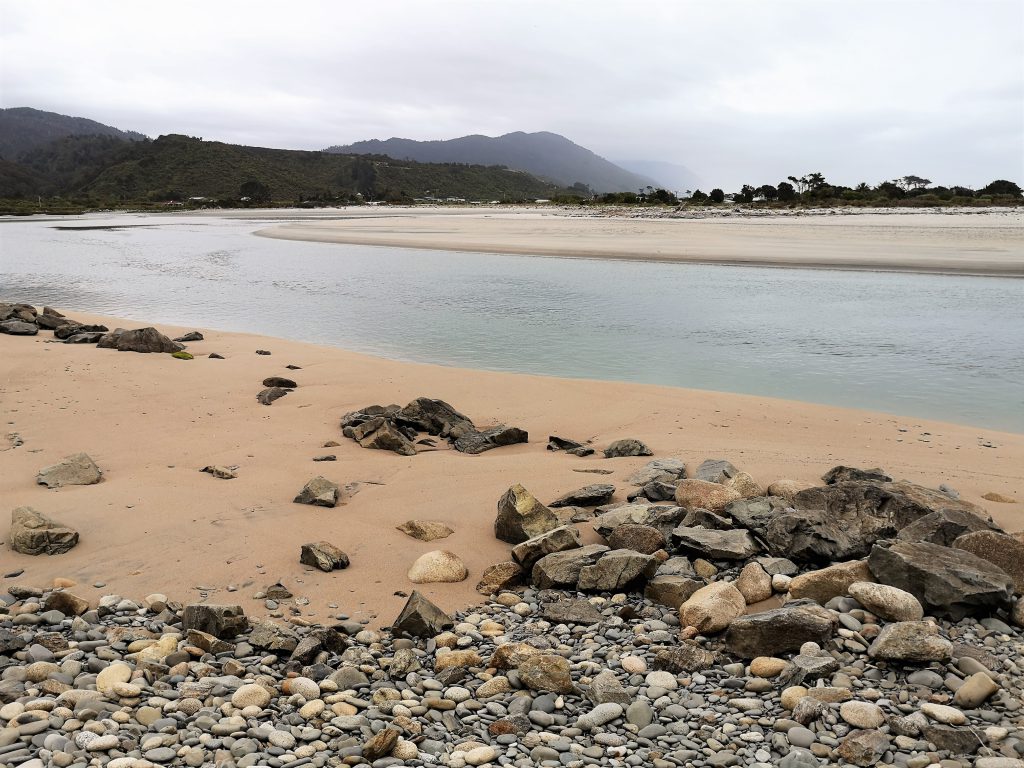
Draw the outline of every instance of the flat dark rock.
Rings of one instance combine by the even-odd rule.
[[[297,388],[297,384],[294,380],[284,377],[272,376],[263,380],[263,386],[269,388],[285,388],[292,389]]]
[[[257,399],[260,404],[266,405],[270,405],[276,400],[288,394],[291,390],[280,387],[271,387],[261,391],[257,396]]]

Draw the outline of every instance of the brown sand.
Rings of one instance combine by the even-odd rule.
[[[645,218],[581,215],[555,209],[546,213],[535,209],[380,209],[369,212],[338,211],[338,219],[292,222],[264,229],[256,234],[274,238],[340,243],[513,254],[776,266],[936,272],[1024,276],[1024,213],[1013,211],[981,213],[865,213],[854,215],[772,215],[738,218]]]
[[[678,457],[692,465],[710,457],[728,458],[765,484],[782,477],[814,482],[834,464],[882,466],[898,477],[933,486],[946,482],[1013,531],[1024,527],[1024,505],[983,501],[988,491],[1024,500],[1024,435],[757,397],[632,384],[557,379],[394,362],[334,349],[262,337],[209,331],[205,341],[188,345],[197,356],[217,350],[228,359],[179,361],[167,355],[145,355],[54,343],[47,331],[34,338],[0,336],[0,493],[5,511],[27,504],[82,531],[81,544],[66,555],[29,557],[0,546],[2,573],[24,568],[24,575],[0,582],[42,585],[64,576],[80,582],[73,590],[92,599],[111,591],[136,598],[158,591],[185,602],[199,599],[202,586],[214,602],[238,601],[251,613],[265,612],[251,594],[280,579],[311,601],[306,610],[321,618],[339,611],[390,623],[404,601],[393,593],[414,589],[404,574],[417,555],[433,549],[449,549],[466,560],[471,577],[461,584],[425,585],[421,590],[448,610],[478,601],[474,586],[485,566],[508,558],[508,547],[492,535],[496,500],[513,483],[522,482],[543,501],[595,481],[618,484],[617,501],[629,491],[624,478],[647,459],[577,458],[544,450],[548,433],[592,441],[598,448],[622,436],[643,439],[659,457]],[[472,457],[445,449],[409,457],[363,449],[340,435],[338,421],[345,412],[374,403],[405,403],[419,395],[444,398],[482,425],[504,421],[530,430],[531,442]],[[49,490],[34,483],[37,470],[79,450],[89,453],[105,472],[100,485]],[[301,486],[316,474],[362,487],[345,505],[328,510],[291,503]],[[321,539],[331,541],[350,554],[351,568],[330,574],[307,571],[297,563],[300,544]],[[423,544],[394,529],[409,518],[441,519],[457,531],[447,539]],[[269,375],[294,375],[301,387],[268,408],[255,402],[262,380]],[[237,480],[218,480],[197,470],[208,464],[239,465]],[[67,312],[76,319],[130,327],[144,325]],[[25,444],[11,449],[2,437],[16,431]],[[313,463],[313,455],[336,453],[336,463]],[[585,468],[613,469],[608,476],[573,472]],[[321,448],[327,440],[339,440],[338,448]],[[191,330],[161,326],[169,334]],[[290,374],[289,362],[303,368]]]

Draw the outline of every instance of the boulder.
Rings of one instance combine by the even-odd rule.
[[[694,474],[694,478],[707,482],[719,484],[728,479],[738,474],[739,470],[727,460],[721,459],[707,459],[700,464]]]
[[[1024,542],[1004,533],[991,530],[967,533],[957,538],[952,544],[953,548],[963,550],[990,562],[1009,575],[1013,581],[1015,591],[1019,594],[1024,594]]]
[[[712,583],[699,589],[679,607],[680,624],[684,627],[693,626],[702,634],[712,634],[726,629],[735,619],[743,614],[746,608],[746,602],[741,594],[732,583],[721,581]]]
[[[920,621],[924,615],[923,607],[914,595],[901,589],[883,584],[857,581],[849,585],[848,592],[862,607],[886,621],[893,622]]]
[[[641,441],[634,439],[621,439],[613,442],[604,450],[604,454],[605,458],[631,457],[635,456],[650,456],[654,454],[649,447]]]
[[[542,603],[540,609],[540,616],[546,620],[558,624],[573,624],[592,625],[602,622],[602,616],[599,610],[587,600],[566,597],[561,599],[546,603]]]
[[[174,338],[173,341],[183,343],[203,341],[204,337],[202,333],[198,331],[190,331],[179,337]],[[269,385],[265,384],[265,386],[275,386],[273,385]]]
[[[48,594],[44,599],[42,604],[44,611],[49,611],[54,610],[58,611],[66,616],[79,616],[85,613],[89,608],[89,602],[86,600],[67,591],[56,591]]]
[[[790,583],[788,592],[792,599],[809,599],[823,605],[832,599],[848,594],[850,585],[856,582],[867,582],[874,581],[866,560],[857,560],[844,563],[839,563],[819,570],[806,572],[795,577]]]
[[[631,524],[624,524],[613,529],[608,537],[608,545],[613,549],[629,549],[645,554],[652,554],[666,547],[666,538],[660,530],[652,526]]]
[[[829,611],[813,603],[801,603],[792,603],[776,609],[737,617],[729,624],[725,639],[727,650],[734,655],[749,659],[761,656],[774,656],[781,653],[799,650],[804,642],[823,643],[830,639],[838,624]]]
[[[668,575],[679,576],[690,578],[696,578],[697,576],[693,563],[688,558],[679,556],[669,558],[661,563],[656,573],[657,576],[664,576]]]
[[[719,484],[698,479],[684,479],[679,482],[676,489],[675,501],[679,506],[690,509],[697,508],[704,509],[714,512],[723,512],[730,502],[740,499],[741,495],[736,491]]]
[[[653,576],[660,561],[651,555],[647,555],[631,550],[622,549],[605,552],[593,565],[586,565],[581,568],[577,585],[579,590],[616,591],[623,590],[638,580],[645,580]]]
[[[834,467],[822,476],[822,481],[827,485],[831,485],[838,482],[855,481],[866,481],[891,482],[893,478],[889,476],[880,468],[863,469],[840,465]]]
[[[951,657],[953,647],[950,641],[941,636],[939,627],[932,622],[922,621],[888,623],[873,641],[868,650],[868,656],[873,659],[887,661],[923,663],[948,661]]]
[[[756,539],[763,542],[764,533],[773,519],[791,509],[791,504],[785,499],[773,496],[759,498],[741,499],[729,503],[721,513],[725,517],[731,519],[734,524],[727,527],[739,527],[749,529]]]
[[[991,615],[994,611],[1009,609],[1014,586],[1011,577],[995,565],[966,551],[922,542],[897,542],[888,547],[874,546],[868,559],[868,565],[876,581],[902,589],[914,595],[929,614],[948,617],[957,621],[969,615]]]
[[[558,527],[534,537],[513,547],[512,552],[513,559],[518,562],[524,571],[530,571],[538,560],[554,552],[560,552],[581,547],[580,535],[577,529],[572,525]]]
[[[492,565],[484,570],[475,588],[478,593],[485,595],[492,595],[521,586],[526,577],[526,573],[519,564],[513,561],[507,561]]]
[[[589,456],[595,453],[594,449],[582,443],[573,440],[553,435],[549,437],[549,441],[546,447],[550,451],[563,451],[567,453],[581,457]]]
[[[13,510],[11,526],[7,540],[8,546],[12,551],[28,555],[59,555],[69,551],[79,543],[79,533],[71,528],[42,514],[30,507],[18,507]]]
[[[362,448],[390,451],[405,456],[412,456],[416,454],[416,449],[412,442],[389,421],[382,419],[374,429],[356,440]]]
[[[276,388],[293,389],[298,387],[297,383],[293,380],[288,378],[277,376],[265,378],[262,383],[264,387],[271,388]]]
[[[713,560],[746,560],[759,552],[760,548],[746,529],[719,530],[711,530],[701,527],[679,526],[672,531],[672,538],[681,550]],[[686,482],[702,482],[700,481],[682,481]]]
[[[533,583],[542,589],[575,587],[579,581],[582,568],[593,565],[605,553],[609,551],[608,547],[595,544],[547,555],[538,560],[532,569],[531,576]]]
[[[257,399],[260,404],[267,406],[271,405],[275,401],[289,394],[291,390],[280,387],[272,387],[261,390],[257,395]]]
[[[120,351],[127,351],[141,353],[172,353],[184,349],[183,345],[172,340],[152,327],[131,330],[117,329],[106,334],[98,343],[98,348],[111,348]]]
[[[41,469],[37,475],[36,482],[49,488],[55,488],[72,485],[86,485],[98,483],[101,479],[101,472],[93,460],[86,453],[78,453],[67,457],[55,464]]]
[[[8,320],[0,322],[0,334],[5,334],[19,336],[29,336],[38,334],[39,328],[35,323],[26,322],[18,320]]]
[[[21,303],[0,302],[0,321],[17,320],[30,323],[34,322],[37,317],[37,311],[33,305]]]
[[[71,321],[67,321],[54,329],[54,337],[57,339],[66,340],[74,336],[82,334],[89,334],[96,337],[96,344],[106,334],[110,331],[105,325],[98,325],[84,324]]]
[[[317,476],[307,482],[298,495],[293,499],[293,503],[321,506],[331,508],[335,507],[340,500],[341,492],[337,484],[321,476]]]
[[[415,561],[409,570],[407,576],[409,580],[416,584],[433,583],[449,583],[460,582],[468,578],[468,570],[462,560],[452,552],[439,550],[435,550],[423,554]]]
[[[582,506],[595,506],[608,503],[615,491],[615,486],[610,484],[593,484],[567,493],[550,503],[549,507]]]
[[[185,606],[182,616],[182,625],[185,630],[195,629],[221,639],[234,637],[239,634],[244,632],[250,627],[241,605],[203,604],[190,604]]]
[[[497,515],[494,526],[496,538],[511,544],[518,544],[560,526],[558,518],[552,511],[542,504],[521,484],[516,484],[509,489],[497,503]]]
[[[688,599],[699,589],[704,586],[704,582],[694,578],[676,575],[656,575],[648,581],[644,591],[644,597],[658,604],[677,608]]]
[[[348,556],[336,546],[325,541],[312,543],[301,545],[300,556],[300,563],[314,567],[325,572],[347,568],[350,563]]]
[[[604,538],[608,538],[614,530],[620,526],[629,524],[651,526],[661,531],[666,537],[671,531],[686,514],[686,509],[672,505],[651,505],[636,503],[622,505],[610,510],[601,513],[595,518],[593,527],[596,532]]]
[[[422,541],[427,542],[448,537],[454,532],[448,525],[440,521],[420,520],[410,520],[395,528],[400,531],[413,538]]]
[[[460,433],[452,442],[452,447],[456,450],[467,454],[476,455],[498,447],[528,442],[528,432],[519,428],[502,425],[482,431],[471,430]]]
[[[521,682],[527,688],[534,691],[564,694],[573,692],[574,688],[570,672],[571,666],[569,661],[561,656],[543,653],[529,656],[518,665],[518,671]]]
[[[850,764],[860,766],[876,766],[891,748],[890,739],[888,735],[878,730],[861,730],[857,729],[850,732],[842,741],[836,751],[837,755]]]
[[[965,709],[976,709],[1001,689],[1000,687],[986,671],[979,671],[968,677],[956,691],[953,700],[954,704]]]
[[[397,635],[405,635],[424,638],[431,638],[454,626],[454,620],[419,592],[414,590],[393,625],[392,630]]]
[[[735,585],[744,597],[748,605],[760,602],[771,597],[773,593],[772,578],[758,562],[749,562],[744,566],[736,580]]]
[[[471,431],[475,431],[475,426],[470,419],[443,400],[421,397],[414,400],[394,414],[394,418],[397,423],[436,436],[447,437],[451,430],[457,427]]]
[[[770,484],[767,489],[767,496],[777,497],[791,502],[797,493],[813,486],[814,485],[786,478],[781,478]]]
[[[587,692],[587,698],[596,705],[612,703],[625,707],[632,703],[632,698],[619,681],[611,670],[605,669],[592,678],[590,686]]]
[[[902,541],[925,542],[949,547],[959,536],[977,531],[995,530],[995,526],[987,520],[969,511],[949,509],[943,509],[924,516],[899,531],[897,538]]]
[[[73,334],[65,338],[63,343],[68,344],[96,344],[102,338],[103,332],[82,332]]]
[[[653,664],[653,669],[665,671],[675,674],[681,674],[700,671],[712,667],[715,662],[715,655],[693,643],[685,641],[671,647],[661,649],[656,652]]]
[[[684,463],[677,459],[668,458],[664,459],[655,459],[649,462],[645,466],[631,474],[627,479],[629,483],[639,486],[643,486],[656,481],[674,483],[686,476]]]
[[[743,498],[763,497],[765,494],[765,489],[759,484],[746,472],[741,472],[722,481],[722,485],[735,491]]]

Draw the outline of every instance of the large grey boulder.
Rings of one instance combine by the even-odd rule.
[[[476,455],[498,447],[528,442],[528,432],[519,428],[504,425],[500,425],[483,431],[471,430],[460,432],[456,438],[453,431],[452,447],[460,452],[472,455]]]
[[[874,546],[868,559],[868,566],[875,579],[880,583],[900,588],[914,595],[929,614],[948,617],[957,621],[969,615],[991,615],[994,611],[1009,609],[1014,588],[1013,580],[1007,573],[992,563],[966,551],[922,542],[906,542],[898,541],[888,546]]]
[[[602,616],[599,610],[587,600],[570,598],[565,598],[541,604],[540,615],[544,620],[559,624],[575,624],[592,625],[602,621]]]
[[[632,702],[632,698],[619,681],[611,670],[605,669],[592,678],[590,686],[587,692],[587,698],[596,705],[607,703],[613,703],[626,707]]]
[[[993,564],[1008,574],[1013,580],[1015,591],[1019,594],[1024,594],[1024,542],[1004,533],[989,530],[971,532],[958,537],[953,543],[953,548],[969,552]]]
[[[37,475],[36,482],[49,488],[55,488],[72,485],[86,485],[98,483],[101,479],[101,471],[92,459],[86,453],[78,453],[67,457],[53,465],[41,469]]]
[[[597,562],[600,557],[610,550],[606,546],[594,544],[570,550],[549,554],[537,561],[533,567],[531,576],[534,584],[542,589],[575,587],[579,581],[582,569]]]
[[[611,532],[607,539],[609,546],[613,549],[630,549],[645,554],[651,554],[665,548],[667,543],[665,535],[657,528],[647,525],[625,524],[617,527]]]
[[[678,575],[662,575],[658,574],[649,580],[644,591],[644,597],[658,604],[669,606],[676,609],[693,595],[699,589],[705,585],[703,581],[690,577]]]
[[[299,640],[298,635],[288,627],[266,619],[253,619],[251,630],[247,638],[248,642],[255,648],[271,651],[284,651],[290,653],[297,648]]]
[[[515,546],[512,550],[512,556],[525,571],[530,571],[538,560],[549,554],[581,547],[580,534],[574,526],[560,526],[530,539]]]
[[[18,320],[8,320],[0,322],[0,334],[20,336],[29,336],[38,334],[39,328],[35,323],[26,322]]]
[[[333,508],[338,504],[341,494],[339,485],[321,476],[317,476],[307,482],[297,496],[292,501],[298,503]]]
[[[521,484],[515,484],[498,501],[494,528],[496,538],[511,544],[518,544],[555,528],[559,527],[559,520],[553,512],[541,503]]]
[[[831,485],[838,482],[855,481],[867,481],[890,482],[894,479],[879,468],[864,469],[839,465],[831,469],[822,477],[822,481],[827,485]]]
[[[190,604],[185,607],[182,616],[182,625],[185,630],[197,630],[221,639],[233,637],[245,631],[250,627],[241,605],[207,604]]]
[[[744,614],[747,602],[732,582],[717,581],[699,589],[679,607],[679,618],[681,626],[693,626],[702,634],[715,633],[726,629],[732,621]]]
[[[604,451],[604,457],[611,458],[641,456],[650,456],[654,454],[649,447],[641,441],[634,439],[629,438],[613,441]]]
[[[286,388],[274,386],[266,388],[260,391],[257,395],[257,400],[261,405],[269,406],[275,401],[289,394],[291,390]]]
[[[331,543],[324,541],[321,541],[302,545],[300,551],[300,563],[314,567],[325,572],[347,568],[350,563],[348,555]]]
[[[900,530],[897,536],[898,540],[914,542],[920,541],[945,546],[952,546],[954,541],[960,536],[977,531],[999,530],[994,524],[972,512],[954,509],[943,509],[928,514]]]
[[[356,439],[360,446],[364,448],[390,451],[405,456],[413,456],[417,452],[413,444],[395,425],[381,418],[375,428],[367,431]]]
[[[814,603],[802,603],[792,603],[777,609],[741,616],[731,622],[725,635],[726,647],[730,653],[747,659],[762,656],[772,656],[782,653],[798,650],[804,642],[813,642],[821,644],[830,639],[838,623],[830,612]]]
[[[726,480],[736,476],[740,471],[728,461],[724,459],[707,459],[700,464],[694,474],[694,478],[707,482],[714,483],[722,483]]]
[[[29,507],[22,506],[13,510],[11,528],[7,539],[9,548],[13,551],[29,555],[56,555],[66,553],[79,543],[79,533],[73,529],[58,522]]]
[[[593,565],[581,567],[577,588],[581,590],[614,591],[623,590],[635,582],[647,579],[654,575],[659,563],[657,558],[631,550],[622,549],[605,552]]]
[[[654,459],[628,477],[627,482],[639,486],[644,486],[652,482],[665,482],[674,483],[686,477],[685,465],[680,459],[666,458],[664,459]]]
[[[652,665],[655,670],[669,671],[675,675],[699,671],[710,668],[715,662],[715,654],[690,642],[682,642],[677,645],[657,651]]]
[[[951,658],[953,649],[952,643],[942,636],[937,625],[927,621],[894,622],[884,626],[867,651],[870,658],[889,661],[922,663],[947,661]]]
[[[33,305],[21,303],[0,302],[0,321],[16,320],[30,323],[35,322],[37,315],[37,311]]]
[[[120,351],[128,351],[140,353],[172,353],[184,349],[183,345],[172,340],[152,327],[131,330],[115,329],[101,338],[97,346],[101,348],[111,348]]]
[[[414,400],[394,414],[395,421],[402,425],[411,427],[418,431],[424,431],[431,435],[446,437],[453,428],[459,427],[471,431],[475,431],[475,426],[470,419],[443,400],[421,397]]]
[[[553,508],[569,506],[595,506],[608,503],[615,491],[615,486],[611,484],[593,484],[564,494],[548,505]]]
[[[644,525],[653,527],[659,530],[667,537],[671,531],[683,518],[687,514],[687,510],[674,505],[651,505],[634,503],[623,505],[602,513],[594,519],[593,527],[596,532],[604,538],[608,538],[614,530],[623,525]]]
[[[430,638],[453,626],[454,622],[449,616],[419,592],[414,590],[393,625],[392,630],[397,635],[406,635],[425,638]]]
[[[711,530],[706,528],[679,526],[672,531],[672,538],[680,550],[713,560],[746,560],[759,552],[760,548],[746,529],[720,530]]]

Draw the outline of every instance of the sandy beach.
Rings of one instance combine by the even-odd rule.
[[[7,511],[25,504],[80,530],[82,542],[66,555],[31,557],[0,548],[4,573],[25,569],[16,582],[43,585],[60,576],[78,581],[75,591],[92,600],[111,592],[140,597],[158,588],[176,600],[191,601],[206,593],[212,602],[238,602],[257,616],[264,608],[251,595],[279,579],[311,603],[303,611],[313,620],[339,611],[389,624],[413,587],[405,571],[423,551],[448,549],[464,559],[471,575],[463,583],[423,585],[422,591],[447,610],[479,601],[474,586],[485,567],[508,558],[508,548],[492,534],[496,501],[511,484],[522,483],[543,502],[592,482],[614,482],[618,502],[632,489],[624,479],[648,459],[579,458],[544,450],[549,433],[592,442],[598,450],[617,438],[634,437],[649,443],[657,457],[678,457],[692,467],[707,458],[727,458],[764,485],[783,477],[814,483],[834,465],[882,466],[894,476],[934,487],[944,482],[987,509],[1008,531],[1024,529],[1024,505],[987,502],[981,496],[989,491],[1024,500],[1024,435],[772,399],[650,386],[474,371],[390,361],[334,349],[263,337],[204,330],[207,340],[189,344],[194,361],[53,343],[48,332],[32,338],[0,336],[0,405],[4,414],[0,463],[0,493]],[[370,404],[406,403],[419,396],[445,399],[482,426],[505,423],[529,430],[530,442],[471,457],[442,447],[410,458],[362,448],[339,433],[341,415]],[[101,484],[48,490],[34,482],[38,470],[80,450],[90,454],[105,473]],[[291,502],[305,482],[318,474],[359,488],[342,506],[329,510]],[[324,538],[349,553],[352,567],[329,574],[309,571],[298,563],[299,545]],[[394,529],[413,518],[444,521],[456,531],[450,538],[424,544]],[[300,387],[268,408],[255,401],[264,377],[291,374]],[[148,323],[98,317],[60,308],[74,319],[130,329]],[[224,481],[198,471],[208,464],[238,465],[238,478]],[[335,453],[337,462],[313,463],[313,456]],[[159,326],[169,336],[194,329]],[[589,469],[613,470],[608,476],[580,472]]]
[[[580,209],[508,209],[347,209],[332,220],[313,220],[284,223],[257,232],[264,237],[324,242],[529,255],[667,261],[745,265],[932,272],[1024,277],[1024,213],[1008,209],[986,212],[861,212],[849,215],[770,215],[648,218],[634,215],[601,215]]]

